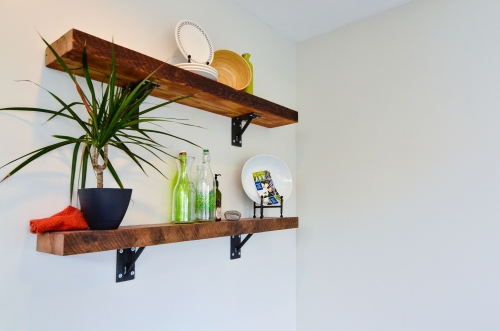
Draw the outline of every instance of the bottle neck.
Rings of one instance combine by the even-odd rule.
[[[180,177],[187,177],[187,159],[185,154],[180,154],[179,157],[179,162],[180,166],[179,173]]]
[[[210,162],[210,154],[206,152],[204,153],[203,154],[202,159],[202,163],[209,164]]]

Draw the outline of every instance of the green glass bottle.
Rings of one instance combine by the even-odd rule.
[[[210,168],[210,157],[209,150],[205,149],[202,158],[202,166],[196,184],[196,211],[197,221],[202,222],[211,222],[215,221],[215,183],[213,174]]]
[[[221,221],[222,212],[221,207],[221,203],[222,199],[220,190],[219,189],[219,183],[217,177],[222,176],[219,174],[215,174],[216,193],[215,198],[216,209],[215,210],[215,218],[216,222]]]
[[[253,85],[254,79],[253,66],[249,59],[250,58],[250,54],[249,53],[245,53],[241,55],[248,64],[249,65],[252,76],[251,80],[249,84],[243,91],[250,94],[253,94]]]
[[[194,218],[192,214],[192,186],[187,171],[187,160],[185,152],[181,152],[178,159],[176,161],[178,169],[178,179],[173,191],[172,200],[172,221],[175,223],[194,223]]]

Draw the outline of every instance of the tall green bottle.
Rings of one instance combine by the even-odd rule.
[[[249,53],[245,53],[241,55],[248,64],[249,65],[252,76],[251,80],[249,84],[243,91],[250,94],[253,94],[253,85],[254,79],[253,66],[249,59],[250,58],[250,54]]]
[[[192,187],[187,171],[186,152],[181,152],[178,159],[176,161],[178,169],[178,179],[173,191],[172,200],[172,221],[175,223],[194,223],[194,217],[192,207],[193,202]]]

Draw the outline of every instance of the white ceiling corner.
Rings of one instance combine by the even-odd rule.
[[[303,41],[333,30],[346,25],[375,15],[410,2],[411,0],[291,0],[230,0],[235,4],[242,8],[254,17],[265,23],[292,41],[297,42]]]

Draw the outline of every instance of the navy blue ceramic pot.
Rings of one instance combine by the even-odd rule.
[[[132,193],[132,189],[106,188],[91,188],[87,189],[82,189],[78,190],[79,199],[81,207],[81,210],[91,230],[104,230],[117,229],[122,221],[128,208]]]

